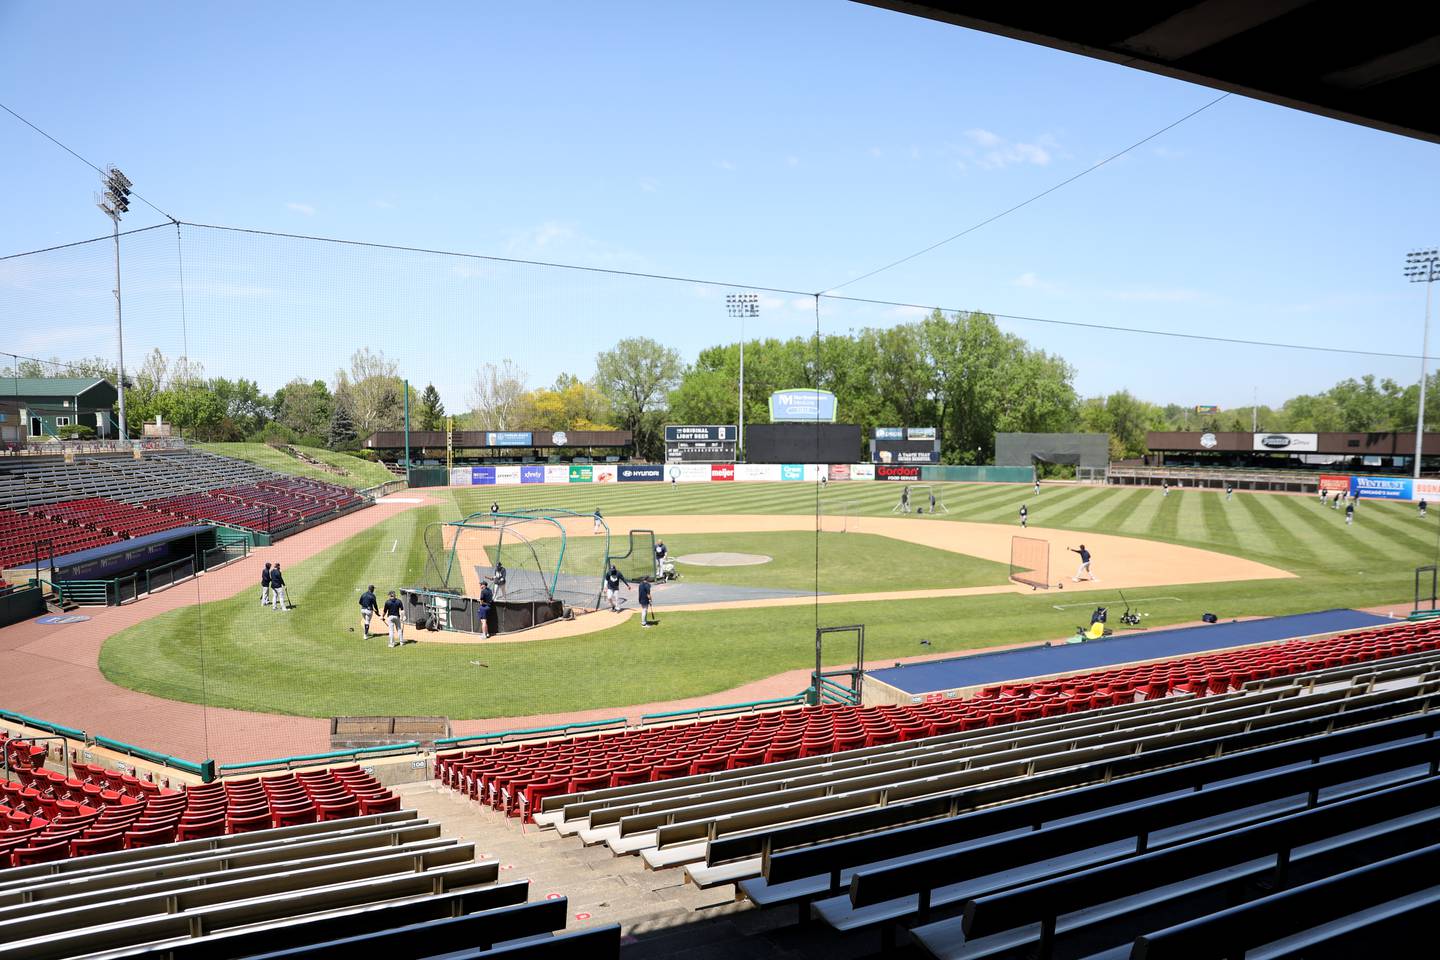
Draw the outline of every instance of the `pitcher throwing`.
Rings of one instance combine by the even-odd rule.
[[[1091,555],[1083,543],[1077,548],[1066,548],[1071,552],[1077,553],[1080,558],[1080,563],[1073,581],[1079,582],[1083,574],[1086,579],[1093,581],[1099,580],[1093,574],[1091,567]]]

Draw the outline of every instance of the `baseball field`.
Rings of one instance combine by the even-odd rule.
[[[1412,504],[1366,501],[1348,528],[1342,514],[1304,496],[1180,490],[1053,485],[1037,497],[1028,485],[947,485],[941,494],[949,514],[896,516],[896,486],[852,481],[822,488],[796,483],[446,489],[411,491],[372,509],[380,522],[286,569],[294,611],[262,609],[257,586],[225,599],[186,605],[117,633],[100,650],[100,669],[115,684],[174,700],[290,715],[441,715],[457,719],[515,717],[624,706],[713,694],[813,663],[814,626],[863,623],[872,666],[910,656],[1060,638],[1071,634],[1098,602],[1119,608],[1118,590],[1147,615],[1148,626],[1195,621],[1208,610],[1224,619],[1350,606],[1409,611],[1415,566],[1433,562],[1440,547],[1440,519],[1419,519]],[[658,629],[642,630],[630,611],[592,613],[552,631],[476,643],[459,634],[411,633],[419,642],[397,649],[361,636],[357,596],[371,582],[380,593],[423,580],[425,526],[485,510],[497,496],[503,510],[548,506],[588,513],[600,506],[614,532],[651,527],[679,557],[708,552],[755,554],[770,560],[740,567],[680,565],[681,581],[806,591],[809,595],[769,601],[667,604],[657,589]],[[1030,507],[1030,535],[1051,541],[1050,589],[1037,591],[1008,582],[1006,554],[1020,504]],[[1069,546],[1085,542],[1092,552],[1098,584],[1075,584]],[[259,570],[264,550],[243,562]],[[825,532],[815,535],[817,509]]]

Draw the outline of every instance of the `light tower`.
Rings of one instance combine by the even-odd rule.
[[[743,462],[744,457],[744,365],[745,331],[745,319],[749,317],[754,318],[759,316],[758,295],[751,293],[726,295],[727,310],[730,317],[740,319],[740,346],[739,357],[740,363],[738,396],[739,402],[738,434],[737,441],[737,459]]]
[[[115,284],[114,289],[119,372],[118,377],[118,424],[120,437],[128,442],[125,390],[125,371],[123,353],[123,331],[121,301],[120,252],[118,228],[122,215],[128,212],[129,205],[128,201],[133,183],[118,169],[111,164],[102,174],[102,191],[96,195],[97,206],[112,220],[114,244]]]
[[[1420,477],[1425,419],[1426,389],[1426,356],[1428,352],[1428,329],[1429,325],[1431,285],[1440,277],[1440,251],[1429,249],[1409,252],[1406,257],[1405,274],[1412,282],[1426,283],[1426,300],[1422,341],[1419,402],[1413,475],[1416,480]]]

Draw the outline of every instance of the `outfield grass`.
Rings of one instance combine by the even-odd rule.
[[[371,487],[397,479],[382,465],[347,454],[314,447],[296,446],[304,453],[342,471],[338,474],[325,471],[262,443],[195,443],[196,448],[210,453],[247,461],[279,473],[319,480],[359,489]]]
[[[166,697],[215,705],[313,716],[431,714],[463,719],[611,707],[706,694],[813,663],[814,626],[865,623],[871,665],[925,652],[968,649],[1063,636],[1089,617],[1087,609],[1054,610],[1053,604],[1078,601],[1059,592],[683,613],[660,610],[661,628],[642,632],[634,621],[571,640],[481,645],[424,644],[393,650],[348,631],[358,623],[357,594],[367,581],[386,589],[415,582],[423,573],[422,525],[486,508],[498,492],[503,507],[564,506],[586,514],[599,505],[619,532],[626,514],[709,513],[815,513],[817,489],[806,484],[637,485],[440,492],[446,503],[401,514],[287,571],[298,610],[287,614],[260,609],[254,588],[232,599],[162,616],[118,635],[101,652],[101,669],[115,682]],[[1029,504],[1031,524],[1164,540],[1240,555],[1296,573],[1297,579],[1166,587],[1144,593],[1181,599],[1145,605],[1152,626],[1195,620],[1205,610],[1223,617],[1284,614],[1347,606],[1392,605],[1398,614],[1409,610],[1415,566],[1436,561],[1440,519],[1418,520],[1411,504],[1364,502],[1353,526],[1309,497],[1239,493],[1228,503],[1222,493],[1095,487],[1050,487],[1037,499],[1028,486],[946,486],[949,517],[912,519],[919,524],[961,520],[1012,524],[1020,502]],[[888,515],[899,493],[896,485],[850,482],[820,490],[822,512]],[[828,535],[820,540],[821,587],[854,566],[854,557]],[[913,589],[915,571],[884,566],[873,589]],[[678,553],[683,538],[656,531]],[[813,585],[814,539],[809,539],[809,576]],[[1084,603],[1117,599],[1098,591]]]

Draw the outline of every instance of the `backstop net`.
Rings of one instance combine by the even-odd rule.
[[[1029,585],[1035,588],[1049,588],[1048,574],[1050,545],[1046,540],[1017,536],[1012,536],[1009,569],[1009,580]]]

